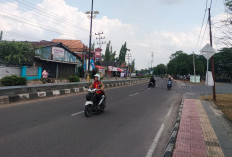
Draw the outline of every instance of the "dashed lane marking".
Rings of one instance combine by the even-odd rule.
[[[140,94],[137,92],[135,93],[128,96],[134,96]]]
[[[80,114],[84,112],[85,111],[80,111],[82,112],[78,112],[70,115],[71,116],[75,116]]]
[[[169,109],[169,110],[165,118],[165,119],[162,124],[160,128],[153,141],[153,142],[150,147],[146,155],[146,157],[152,157],[153,154],[155,150],[158,143],[160,137],[164,129],[164,122],[170,115],[173,107],[172,105]]]

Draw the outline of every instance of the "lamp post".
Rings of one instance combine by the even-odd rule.
[[[92,21],[95,16],[95,14],[99,14],[99,12],[98,11],[94,11],[93,13],[93,0],[92,0],[91,7],[91,11],[87,11],[85,14],[91,15],[89,16],[90,18],[90,27],[89,42],[89,49],[88,64],[88,69],[87,78],[87,82],[91,81],[90,80],[90,76],[89,78],[90,73],[89,75],[90,69],[90,65],[91,51],[92,43],[91,45],[92,35]]]

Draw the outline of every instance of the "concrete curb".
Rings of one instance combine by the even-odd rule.
[[[56,96],[65,95],[73,93],[79,93],[86,92],[88,89],[84,87],[81,87],[77,88],[71,88],[55,90],[47,91],[42,91],[30,93],[17,94],[13,95],[8,95],[0,96],[0,105],[13,103],[22,101],[26,101],[30,100],[43,98],[48,97]],[[139,83],[142,83],[148,80],[144,79],[145,80],[137,80],[126,82],[128,81],[116,83],[111,83],[105,84],[105,88],[109,88],[123,86],[131,85]]]
[[[167,145],[163,156],[166,157],[172,157],[173,151],[174,151],[175,143],[176,141],[179,128],[181,117],[183,105],[183,98],[180,103],[180,104],[179,108],[178,113],[175,124],[174,125],[172,132]]]

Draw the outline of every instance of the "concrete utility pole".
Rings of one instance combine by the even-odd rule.
[[[216,101],[216,95],[215,80],[215,76],[214,61],[214,56],[212,56],[211,59],[211,68],[214,82],[214,86],[212,87],[213,93],[213,100]],[[211,47],[213,47],[212,41],[212,37],[211,22],[211,17],[210,8],[208,8],[208,14],[209,12],[208,18],[209,24],[209,28],[210,42]]]
[[[90,19],[90,27],[89,42],[89,49],[88,64],[88,68],[87,79],[88,83],[90,81],[89,77],[90,67],[90,62],[91,54],[92,42],[91,44],[92,36],[92,22],[93,18],[97,17],[95,15],[95,14],[99,14],[99,12],[98,11],[94,11],[93,13],[93,0],[92,0],[91,9],[91,11],[88,11],[84,14],[88,14]]]
[[[127,75],[130,73],[128,71],[130,71],[129,65],[130,63],[131,58],[132,58],[131,54],[128,53],[126,57],[126,58],[128,61],[127,71]]]
[[[101,40],[105,39],[105,36],[100,36],[103,35],[103,32],[99,33],[101,32],[97,33],[94,34],[97,36],[99,36],[95,38],[99,41],[97,43],[99,46],[100,49],[102,44],[106,44],[105,40],[104,42],[101,42]]]
[[[151,55],[151,70],[152,68],[153,61],[154,53],[154,52],[152,52]]]
[[[151,67],[150,67],[152,71],[153,62],[154,60],[153,61],[154,57],[154,53],[158,53],[156,52],[148,52],[146,53],[151,53]],[[149,66],[148,65],[148,67],[149,67]],[[151,72],[151,71],[150,70],[150,72]]]
[[[195,65],[195,54],[193,50],[193,64],[194,76],[194,83],[196,83],[196,78]]]

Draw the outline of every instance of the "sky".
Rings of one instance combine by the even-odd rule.
[[[206,0],[196,0],[192,1],[188,0],[132,0],[94,0],[94,9],[100,12],[93,21],[93,34],[100,32],[104,32],[106,42],[111,41],[113,49],[118,54],[122,45],[127,41],[127,46],[131,51],[129,52],[135,61],[135,65],[138,70],[163,63],[167,64],[172,53],[181,50],[189,54],[195,51],[196,54],[199,54],[199,50],[207,43],[209,43],[209,32],[208,27],[205,27],[208,14],[206,11],[206,18],[201,32],[201,28],[202,22],[206,7]],[[0,0],[0,30],[4,31],[3,38],[5,40],[36,41],[58,39],[74,39],[81,40],[84,44],[88,45],[89,38],[90,20],[84,12],[91,10],[91,0],[4,0]],[[211,12],[213,25],[212,24],[214,47],[217,51],[224,46],[217,37],[221,34],[217,24],[223,19],[227,17],[225,13],[225,8],[222,0],[212,0]],[[151,55],[152,51],[154,54],[153,63]],[[96,36],[93,36],[93,42],[96,42]],[[208,8],[210,4],[210,0],[208,0]],[[103,46],[103,54],[105,47]],[[200,30],[201,34],[199,39]]]

